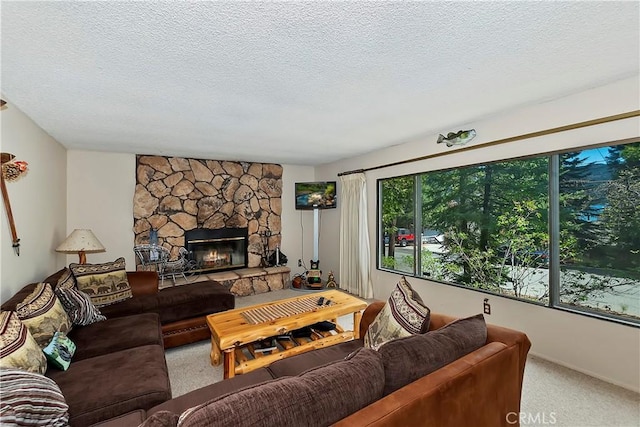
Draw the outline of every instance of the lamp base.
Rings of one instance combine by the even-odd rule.
[[[79,258],[79,264],[86,264],[86,255],[85,251],[80,251],[78,252]]]

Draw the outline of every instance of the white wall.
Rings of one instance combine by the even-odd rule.
[[[121,256],[125,257],[128,268],[132,269],[135,264],[133,249],[134,244],[133,221],[133,197],[135,189],[135,154],[112,153],[92,151],[69,150],[67,159],[68,189],[68,214],[67,227],[70,233],[74,228],[90,228],[106,248],[106,252],[87,254],[87,262],[94,263],[111,261]],[[294,182],[313,180],[314,168],[309,166],[283,165],[282,224],[282,252],[288,256],[292,274],[301,273],[303,269],[297,267],[297,260],[304,254],[308,259],[311,255],[313,223],[309,212],[296,211],[294,201]],[[68,256],[67,263],[78,261],[78,256]]]
[[[127,268],[133,270],[135,266],[133,248],[134,244],[133,225],[133,198],[135,187],[135,154],[129,154],[73,150],[69,150],[67,157],[67,228],[70,232],[77,228],[89,228],[106,248],[105,252],[87,254],[87,263],[109,262],[121,257],[125,257]],[[78,255],[68,255],[67,264],[78,261]]]
[[[314,168],[310,166],[305,166],[283,165],[282,213],[282,251],[288,258],[287,267],[291,268],[291,277],[304,272],[304,268],[298,266],[298,259],[302,259],[307,268],[309,267],[309,261],[312,257],[313,253],[313,211],[295,210],[295,191],[294,186],[295,182],[309,182],[315,180],[314,173]]]
[[[66,149],[46,133],[8,100],[8,105],[0,111],[1,129],[0,151],[15,154],[17,160],[28,161],[28,173],[15,182],[6,182],[7,189],[20,243],[20,253],[18,257],[12,248],[11,234],[4,204],[0,202],[1,207],[0,240],[0,299],[4,302],[25,285],[29,283],[41,280],[64,266],[64,256],[53,251],[66,237]]]
[[[491,298],[493,314],[487,318],[489,322],[522,330],[528,334],[532,342],[531,353],[633,390],[640,391],[640,329],[495,296]],[[437,135],[430,135],[393,147],[316,168],[316,180],[335,179],[339,172],[370,167],[449,150],[452,155],[367,172],[368,216],[371,243],[376,241],[376,179],[507,158],[591,145],[599,143],[640,137],[640,121],[637,117],[615,122],[516,142],[474,151],[444,147],[436,143]],[[454,129],[442,129],[442,133],[475,127],[479,135],[469,144],[473,146],[499,139],[640,109],[638,76],[568,97],[508,112],[498,117],[472,123],[462,123]],[[435,311],[459,315],[471,315],[482,311],[482,302],[486,294],[418,279],[411,279],[418,291]],[[323,242],[320,257],[326,264],[339,265],[339,246],[338,241],[339,215],[330,215],[323,229]],[[399,275],[378,271],[373,263],[371,273],[376,298],[386,300]],[[371,248],[371,259],[376,260],[375,246]]]

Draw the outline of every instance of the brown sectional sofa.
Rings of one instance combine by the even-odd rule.
[[[181,414],[184,427],[239,425],[318,426],[418,426],[457,427],[471,425],[480,427],[511,426],[514,418],[507,419],[508,413],[519,413],[524,369],[530,342],[524,333],[487,324],[486,342],[477,349],[393,391],[385,390],[386,386],[398,379],[388,376],[400,366],[412,371],[415,360],[399,361],[401,354],[385,361],[383,347],[377,352],[363,348],[363,340],[356,340],[313,351],[278,361],[269,366],[204,387],[160,404],[145,411],[137,411],[107,423],[103,426],[136,426],[144,421],[145,426],[175,426]],[[360,327],[362,336],[385,302],[373,302],[364,312]],[[456,319],[449,316],[432,313],[430,331],[438,330]],[[351,354],[351,360],[343,360]]]
[[[206,315],[228,310],[235,308],[235,297],[225,287],[214,281],[206,281],[193,283],[186,286],[176,286],[159,290],[158,276],[156,272],[144,271],[128,272],[128,279],[134,298],[101,308],[102,314],[109,318],[152,312],[160,316],[164,346],[170,348],[210,338],[210,334],[206,321]],[[63,269],[43,280],[48,283],[55,284],[65,271]]]
[[[65,371],[49,368],[45,374],[58,384],[69,406],[70,422],[72,426],[86,426],[136,411],[145,411],[172,398],[164,351],[165,346],[173,346],[210,337],[204,319],[206,314],[227,310],[235,307],[235,298],[226,288],[215,282],[206,282],[158,290],[158,275],[154,272],[127,272],[128,279],[134,297],[122,302],[99,309],[107,320],[84,326],[74,326],[68,335],[77,347],[69,369]],[[2,310],[14,311],[17,304],[33,291],[37,284],[29,284],[2,305]],[[55,286],[62,270],[43,281]],[[207,334],[201,332],[203,324]]]

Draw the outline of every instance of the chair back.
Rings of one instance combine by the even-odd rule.
[[[157,245],[144,244],[142,245],[137,245],[134,247],[134,251],[140,262],[142,266],[163,264],[167,262],[169,258],[170,253],[165,247]]]

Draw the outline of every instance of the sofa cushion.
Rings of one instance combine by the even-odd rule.
[[[370,325],[364,337],[364,346],[373,349],[377,349],[386,342],[394,339],[420,333],[426,332],[429,327],[430,315],[430,310],[423,302],[419,295],[412,288],[403,275],[382,309]]]
[[[75,342],[77,349],[74,358],[74,363],[80,360],[145,345],[162,345],[162,333],[160,327],[159,318],[156,313],[147,313],[137,315],[120,317],[111,319],[84,327],[76,327],[68,336]]]
[[[48,364],[58,369],[64,370],[68,369],[76,349],[75,345],[64,333],[56,332],[50,343],[43,349],[43,353],[45,354]]]
[[[106,306],[100,308],[101,313],[109,319],[119,317],[152,312],[153,313],[159,313],[157,299],[156,295],[139,295],[121,302]]]
[[[331,362],[342,360],[350,354],[363,347],[363,339],[358,339],[345,342],[335,345],[318,349],[290,357],[276,361],[267,368],[271,373],[274,378],[299,375],[299,374],[315,367],[321,366]]]
[[[130,412],[92,425],[91,427],[134,427],[139,425],[144,422],[146,413],[144,410],[135,410],[137,411]]]
[[[125,267],[125,259],[121,257],[112,262],[99,264],[70,264],[69,268],[72,272],[76,280],[78,289],[88,294],[94,304],[98,307],[106,306],[112,304],[123,301],[132,297],[131,288],[129,284]]]
[[[17,369],[0,368],[0,384],[2,384],[2,416],[1,425],[32,426],[67,426],[69,418],[68,407],[58,385],[50,379],[40,374]],[[5,413],[13,417],[13,421],[5,419]]]
[[[169,379],[165,360],[163,347],[158,345],[147,345],[73,362],[67,371],[50,370],[46,374],[58,384],[69,406],[70,422],[71,426],[86,426],[140,409],[146,410],[171,398]]]
[[[175,413],[168,411],[161,411],[155,413],[148,418],[141,424],[137,427],[174,427],[178,425],[179,415]]]
[[[102,315],[100,311],[92,302],[88,295],[81,291],[75,288],[62,288],[59,286],[54,290],[73,324],[83,326],[105,320],[107,318]]]
[[[189,427],[218,425],[223,426],[328,426],[381,398],[384,386],[384,372],[381,357],[376,351],[361,348],[352,359],[335,362],[306,372],[299,376],[282,378],[247,388],[200,405],[184,412],[180,417],[179,426]]]
[[[24,369],[22,370],[43,374],[46,370],[47,364],[46,359],[40,348],[26,326],[20,320],[14,312],[4,311],[0,311],[0,367]]]
[[[147,413],[148,416],[161,411],[168,411],[179,415],[188,409],[195,406],[230,393],[274,379],[267,368],[261,368],[242,375],[238,375],[223,381],[217,382],[190,392],[170,400],[152,408]]]
[[[391,341],[381,346],[378,350],[382,357],[384,364],[386,380],[384,390],[385,395],[389,394],[402,387],[438,369],[483,346],[486,342],[487,330],[484,318],[482,314],[457,320],[437,330]]]
[[[229,290],[216,281],[205,281],[185,285],[162,289],[157,293],[158,303],[158,311],[160,314],[162,324],[165,324],[189,318],[204,316],[217,312],[229,310],[235,308],[235,297]]]
[[[67,333],[71,328],[72,324],[64,308],[54,292],[50,284],[46,283],[38,283],[31,294],[26,297],[16,308],[16,313],[22,322],[28,327],[31,334],[41,348],[44,348],[50,341],[57,331]]]

